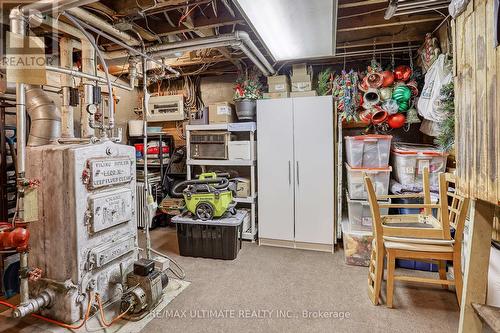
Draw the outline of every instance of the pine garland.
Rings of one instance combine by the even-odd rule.
[[[331,68],[326,68],[326,69],[318,74],[318,83],[317,92],[319,96],[329,95],[332,91],[333,72]]]
[[[448,84],[444,85],[441,89],[440,94],[440,105],[439,109],[445,116],[443,120],[439,124],[440,131],[434,142],[444,151],[449,151],[453,148],[455,140],[455,116],[454,93],[454,85],[453,81]]]

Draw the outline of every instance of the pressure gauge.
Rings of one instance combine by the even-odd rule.
[[[97,106],[94,104],[89,104],[87,107],[87,112],[90,114],[95,114],[97,111]]]

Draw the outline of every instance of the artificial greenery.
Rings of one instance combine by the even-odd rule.
[[[436,137],[435,142],[443,151],[450,151],[453,147],[455,139],[455,116],[454,93],[454,85],[453,81],[450,83],[445,85],[441,88],[440,95],[440,102],[439,109],[444,116],[443,120],[439,122],[439,127],[440,131],[438,136]]]
[[[235,90],[233,98],[235,100],[250,99],[254,100],[262,98],[262,86],[260,82],[259,83],[259,78],[257,74],[251,73],[250,75],[240,76],[236,81],[236,85],[234,89]]]
[[[333,85],[333,72],[331,68],[326,68],[325,70],[321,71],[318,75],[318,84],[317,89],[316,89],[319,96],[323,96],[326,95],[331,94]]]

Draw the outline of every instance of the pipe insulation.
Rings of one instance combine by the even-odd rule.
[[[125,43],[132,46],[137,46],[141,43],[135,38],[126,33],[121,31],[117,29],[107,22],[83,9],[79,8],[73,8],[68,10],[68,12],[83,21],[89,24],[110,35],[119,39]]]
[[[26,107],[31,119],[31,127],[28,142],[28,146],[36,146],[45,145],[57,139],[61,136],[61,115],[55,104],[42,89],[40,86],[32,85],[26,85]]]

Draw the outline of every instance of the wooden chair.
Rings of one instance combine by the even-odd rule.
[[[376,200],[403,198],[423,198],[423,204],[378,204],[375,206],[371,205],[371,209],[375,208],[382,224],[384,231],[384,235],[399,237],[424,237],[445,239],[449,239],[449,233],[444,232],[443,224],[432,215],[432,208],[439,208],[442,206],[431,203],[431,199],[429,175],[428,168],[423,168],[423,192],[410,194],[396,195],[388,195],[378,196]],[[368,282],[369,295],[371,300],[374,305],[378,305],[383,276],[385,251],[383,246],[383,242],[377,242],[376,237],[373,242],[369,267]],[[424,210],[419,214],[380,215],[380,208],[421,208]],[[446,226],[447,218],[440,217]],[[439,212],[438,216],[443,215]],[[374,229],[376,234],[376,225]]]
[[[381,215],[381,220],[384,227],[384,235],[398,237],[422,237],[444,239],[450,239],[449,228],[446,214],[442,214],[440,210],[441,206],[437,204],[432,204],[431,199],[429,173],[428,168],[423,168],[423,193],[418,193],[395,195],[388,195],[378,196],[377,200],[404,198],[423,198],[423,204],[379,204],[379,208],[420,208],[424,211],[418,214]],[[446,197],[447,188],[445,184],[439,184],[440,201]],[[432,208],[438,208],[439,212],[437,218],[432,215]],[[444,197],[440,196],[444,193]]]
[[[373,297],[378,302],[383,272],[383,258],[387,253],[387,307],[393,307],[394,280],[424,283],[439,284],[446,288],[454,284],[458,301],[460,305],[462,289],[461,257],[462,239],[465,220],[469,204],[469,199],[452,192],[447,191],[449,183],[455,183],[454,177],[449,174],[440,174],[440,210],[442,229],[449,230],[450,224],[455,230],[455,238],[451,239],[449,232],[440,238],[423,238],[418,235],[411,237],[395,237],[385,233],[387,229],[383,225],[376,196],[370,178],[364,177],[369,196],[370,206],[374,222],[374,246],[376,250],[376,264],[372,275],[370,269],[369,276],[373,281],[372,289],[374,294],[371,298],[373,303]],[[434,261],[439,263],[439,279],[395,275],[395,261],[399,258],[421,261]],[[448,280],[446,273],[446,264],[448,260],[453,262],[455,280]]]

